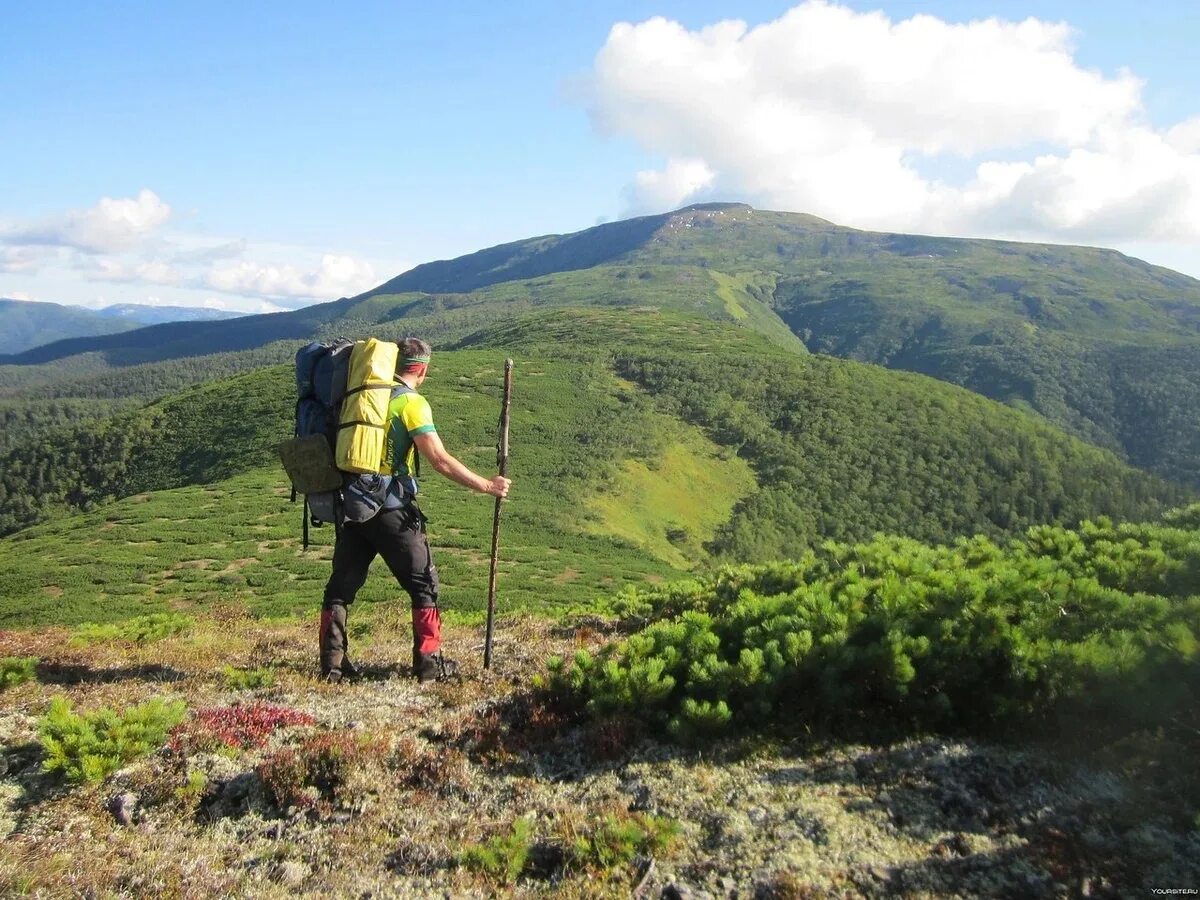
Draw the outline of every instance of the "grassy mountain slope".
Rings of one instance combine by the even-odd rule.
[[[193,390],[152,408],[161,442],[131,446],[123,462],[110,453],[101,469],[108,492],[137,494],[84,514],[59,518],[0,541],[0,625],[121,618],[141,612],[236,600],[265,615],[312,607],[327,574],[332,532],[328,527],[313,532],[319,548],[300,552],[300,507],[289,502],[286,481],[271,449],[290,429],[290,373],[281,366]],[[519,486],[505,512],[502,573],[521,573],[503,586],[505,601],[531,610],[582,602],[629,582],[678,573],[678,567],[627,541],[589,528],[582,500],[619,475],[621,461],[632,453],[651,461],[660,455],[646,399],[622,386],[602,367],[546,360],[522,365],[518,401],[514,407],[511,471]],[[445,442],[468,464],[483,471],[495,465],[495,427],[502,358],[490,351],[438,354],[435,379],[427,386]],[[432,538],[448,601],[457,609],[478,610],[485,599],[492,504],[430,473],[423,481]],[[397,590],[381,567],[362,595],[367,601],[393,598]],[[716,452],[695,429],[678,422],[670,431],[699,452]],[[620,423],[605,414],[617,396],[624,412]],[[634,440],[620,425],[632,425]]]
[[[807,216],[758,210],[735,204],[715,204],[584,231],[566,238],[543,238],[416,269],[378,289],[466,291],[505,280],[514,297],[537,302],[536,282],[521,282],[514,272],[543,272],[585,238],[628,250],[574,277],[592,296],[608,296],[613,272],[706,271],[724,287],[726,278],[736,280],[773,321],[778,316],[812,350],[924,373],[1037,413],[1090,442],[1113,450],[1139,466],[1196,486],[1200,480],[1200,281],[1103,249],[860,232]],[[662,294],[661,284],[634,283],[624,302],[651,306]],[[745,320],[733,304],[707,311],[771,334],[764,317]],[[635,233],[657,226],[641,244],[617,240]]]
[[[999,535],[1042,521],[1071,521],[1097,513],[1132,519],[1186,499],[1185,494],[1027,415],[931,379],[829,358],[796,355],[752,332],[667,311],[582,310],[534,314],[476,334],[459,350],[438,353],[427,390],[448,445],[478,470],[494,465],[494,425],[500,378],[501,349],[518,357],[512,471],[518,485],[506,516],[505,556],[521,584],[510,587],[513,602],[529,608],[584,602],[611,585],[726,558],[753,561],[797,554],[827,538],[858,539],[882,529],[933,541],[976,532]],[[38,454],[5,457],[0,508],[10,531],[34,518],[92,506],[87,514],[58,518],[0,541],[0,622],[120,617],[149,609],[241,599],[260,612],[279,612],[309,604],[324,570],[323,556],[298,552],[299,509],[286,503],[286,485],[271,448],[289,433],[292,388],[289,367],[276,366],[203,386],[67,434]],[[429,474],[425,481],[442,568],[466,609],[482,602],[491,505]],[[382,574],[372,597],[392,596]]]
[[[0,333],[5,336],[6,353],[15,354],[62,339],[111,334],[130,330],[139,327],[138,322],[104,316],[94,311],[59,304],[0,299]]]

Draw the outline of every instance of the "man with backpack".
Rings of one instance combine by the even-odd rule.
[[[322,676],[333,683],[358,674],[347,653],[347,610],[366,579],[369,567],[376,555],[382,556],[390,571],[411,599],[413,631],[413,672],[420,682],[443,680],[456,674],[457,664],[441,653],[441,625],[438,604],[438,579],[426,535],[425,518],[416,502],[419,459],[442,475],[467,488],[499,498],[507,497],[511,481],[503,476],[483,477],[449,454],[436,431],[429,402],[417,392],[427,375],[430,358],[430,344],[412,337],[399,342],[399,355],[386,416],[384,452],[379,474],[357,475],[343,489],[331,574],[325,590],[320,627],[320,661]]]

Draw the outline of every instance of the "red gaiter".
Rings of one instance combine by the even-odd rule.
[[[423,654],[429,654],[436,653],[440,647],[441,640],[440,631],[440,613],[437,607],[416,609],[412,610],[414,635],[414,641],[417,651]]]

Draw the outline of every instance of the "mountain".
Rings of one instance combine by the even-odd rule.
[[[90,337],[126,331],[139,327],[139,323],[106,317],[95,311],[52,303],[32,302],[0,298],[0,334],[5,335],[5,346],[10,354],[17,354],[32,348],[70,338]]]
[[[292,312],[192,325],[162,325],[118,335],[72,340],[0,359],[0,384],[21,384],[54,377],[29,365],[68,367],[87,375],[100,368],[260,347],[277,340],[338,333],[387,337],[422,332],[444,347],[493,322],[536,311],[578,307],[673,310],[757,331],[782,348],[815,351],[927,374],[1036,414],[1144,469],[1184,483],[1200,486],[1200,281],[1104,249],[866,232],[845,228],[811,216],[754,209],[741,204],[702,204],[671,213],[600,225],[574,234],[541,236],[414,268],[365,294]]]
[[[348,301],[342,300],[284,313],[249,315],[227,320],[165,323],[128,329],[121,340],[115,340],[116,335],[66,339],[17,354],[0,356],[0,366],[16,365],[25,366],[45,363],[68,364],[75,357],[97,355],[102,358],[104,367],[134,365],[145,362],[256,348],[273,341],[308,337],[328,321],[338,318],[345,310]]]
[[[169,306],[156,306],[140,304],[116,304],[104,307],[96,311],[102,316],[132,321],[142,325],[148,325],[175,322],[211,321],[238,318],[246,314],[241,312],[203,307]]]

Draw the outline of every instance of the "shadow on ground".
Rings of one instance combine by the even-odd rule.
[[[36,669],[38,681],[44,684],[73,685],[78,684],[107,684],[131,680],[170,683],[182,681],[189,677],[187,673],[169,666],[154,664],[121,667],[99,668],[73,663],[51,662],[40,662]]]

